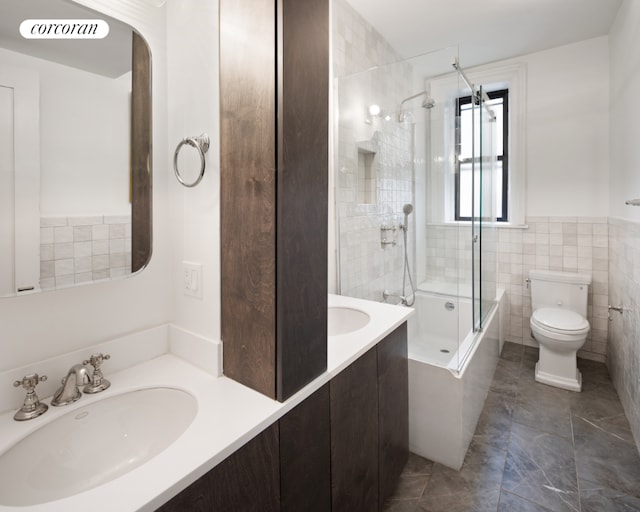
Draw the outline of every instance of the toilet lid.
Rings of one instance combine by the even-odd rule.
[[[532,318],[533,321],[541,326],[555,330],[566,331],[580,331],[589,328],[589,324],[587,320],[579,314],[573,311],[561,308],[541,308],[534,311]]]

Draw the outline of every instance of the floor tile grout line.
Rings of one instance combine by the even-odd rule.
[[[581,512],[582,510],[582,495],[581,490],[580,479],[578,473],[578,469],[576,448],[575,441],[574,420],[573,413],[571,409],[571,402],[569,406],[570,410],[569,418],[570,416],[571,436],[575,473],[576,482],[578,498],[578,510]]]
[[[536,506],[536,507],[540,507],[546,512],[552,512],[549,508],[527,497],[521,495],[514,491],[509,490],[505,490],[504,492],[513,496],[515,496],[521,500],[522,500]]]
[[[505,460],[502,472],[502,478],[500,482],[499,494],[497,506],[497,512],[500,510],[500,502],[502,498],[504,480],[508,461],[511,442],[513,419],[513,413],[518,399],[520,379],[524,362],[524,346],[523,344],[521,353],[516,383],[516,390],[512,406],[509,417],[509,433],[506,446],[506,451]]]
[[[578,475],[577,470],[577,465],[574,434],[573,425],[573,416],[571,408],[571,404],[569,401],[569,417],[570,427],[571,435],[570,433],[573,458],[575,472],[576,486],[577,490],[578,508],[577,512],[581,512],[582,508]],[[541,432],[545,432],[550,435],[553,435],[559,437],[564,438],[566,437],[554,432],[548,432],[544,430],[540,430]],[[523,347],[523,368],[524,366],[524,349]],[[518,392],[519,390],[519,382],[518,384]],[[541,506],[543,505],[537,504]],[[513,426],[513,420],[512,423]]]
[[[425,492],[430,482],[433,475],[432,471],[428,476],[428,477],[422,490],[419,497],[418,497],[416,501],[424,497],[425,496]]]

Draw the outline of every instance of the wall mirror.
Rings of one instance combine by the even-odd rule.
[[[149,48],[140,35],[126,24],[68,0],[0,0],[0,194],[0,296],[13,296],[89,283],[126,276],[143,269],[151,255],[151,198],[151,61]],[[109,24],[109,33],[104,39],[24,39],[19,32],[20,23],[26,19],[103,20]]]

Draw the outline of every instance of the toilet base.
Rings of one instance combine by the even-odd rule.
[[[575,372],[575,376],[563,376],[551,374],[540,370],[540,362],[537,362],[535,369],[535,381],[548,385],[572,391],[581,392],[582,378],[581,372],[576,367]]]

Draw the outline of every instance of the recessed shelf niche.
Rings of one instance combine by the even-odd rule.
[[[376,158],[376,152],[366,148],[359,146],[358,151],[357,195],[357,203],[362,204],[377,204],[377,174],[376,169],[377,165]]]

